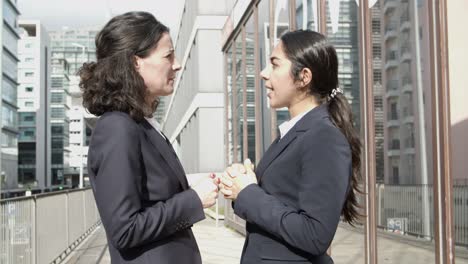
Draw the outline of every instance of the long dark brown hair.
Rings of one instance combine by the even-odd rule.
[[[119,111],[127,113],[136,121],[140,121],[152,115],[156,109],[158,101],[157,100],[150,105],[146,102],[146,87],[143,79],[135,68],[135,56],[143,58],[148,57],[163,35],[169,32],[168,28],[157,20],[152,14],[145,12],[129,12],[112,18],[97,35],[95,40],[96,46],[96,62],[85,63],[79,70],[80,80],[80,87],[83,93],[83,106],[91,113],[98,116],[111,111]]]
[[[331,98],[332,90],[338,88],[338,61],[335,48],[331,45],[325,37],[319,33],[308,30],[299,30],[284,34],[281,38],[283,46],[283,50],[288,58],[292,62],[291,73],[295,80],[300,80],[300,72],[305,68],[310,69],[313,77],[311,83],[308,87],[308,92],[315,97],[320,104],[327,103],[330,116],[333,123],[344,134],[350,145],[352,157],[352,176],[350,179],[350,186],[342,212],[342,215],[345,221],[351,224],[355,223],[361,215],[358,209],[360,208],[357,198],[357,193],[362,193],[358,186],[361,179],[361,143],[357,132],[353,124],[353,116],[351,108],[346,98],[342,93],[338,93]]]

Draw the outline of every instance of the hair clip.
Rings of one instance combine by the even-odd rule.
[[[330,94],[330,98],[334,98],[338,93],[341,94],[343,94],[343,90],[338,87],[334,89],[333,89]]]

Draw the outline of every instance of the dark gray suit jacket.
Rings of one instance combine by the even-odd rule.
[[[241,263],[301,263],[328,264],[334,262],[326,253],[337,229],[352,173],[350,147],[344,135],[331,122],[326,105],[322,105],[315,108],[308,113],[280,140],[274,141],[259,163],[256,172],[259,183],[250,185],[239,193],[234,206],[235,213],[247,222],[247,236],[242,255]]]
[[[165,140],[146,120],[140,123],[135,122],[128,114],[120,112],[108,112],[100,117],[93,132],[88,155],[88,164],[89,176],[96,202],[108,240],[110,254],[112,263],[180,263],[195,264],[202,263],[198,247],[190,227],[205,217],[201,202],[196,193],[188,185],[185,173],[172,148]]]

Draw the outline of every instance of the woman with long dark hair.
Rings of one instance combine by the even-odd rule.
[[[157,20],[148,12],[130,12],[112,18],[96,36],[96,62],[86,63],[79,71],[81,79],[80,86],[83,92],[83,104],[88,111],[100,117],[93,131],[88,154],[88,173],[98,209],[107,236],[110,254],[112,263],[201,263],[200,253],[190,226],[205,218],[203,209],[213,205],[217,196],[217,182],[208,176],[190,189],[185,173],[171,145],[155,120],[151,118],[156,109],[159,97],[170,95],[173,91],[176,74],[181,68],[175,56],[169,29]]]
[[[324,36],[316,32],[300,30],[284,34],[271,54],[270,63],[261,73],[268,91],[270,106],[274,108],[288,107],[291,119],[279,126],[280,135],[272,144],[263,156],[254,173],[247,162],[244,166],[230,166],[224,174],[219,188],[226,198],[234,200],[233,208],[235,213],[246,221],[247,235],[242,255],[241,263],[310,263],[318,264],[334,262],[326,253],[333,239],[341,216],[346,222],[353,223],[359,218],[357,198],[358,186],[360,178],[360,158],[361,146],[359,136],[354,128],[351,109],[343,92],[338,86],[338,61],[335,49]]]

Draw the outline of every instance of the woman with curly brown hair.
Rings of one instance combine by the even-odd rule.
[[[88,111],[100,117],[93,131],[88,154],[88,171],[96,202],[107,236],[112,263],[201,263],[200,253],[190,227],[204,218],[203,209],[213,205],[217,196],[216,180],[208,176],[190,189],[184,170],[167,138],[160,129],[159,124],[151,118],[160,96],[166,96],[172,94],[176,72],[182,68],[175,57],[169,29],[147,12],[130,12],[112,18],[96,36],[96,62],[84,64],[79,73],[81,78],[80,86],[83,92],[83,104]]]

